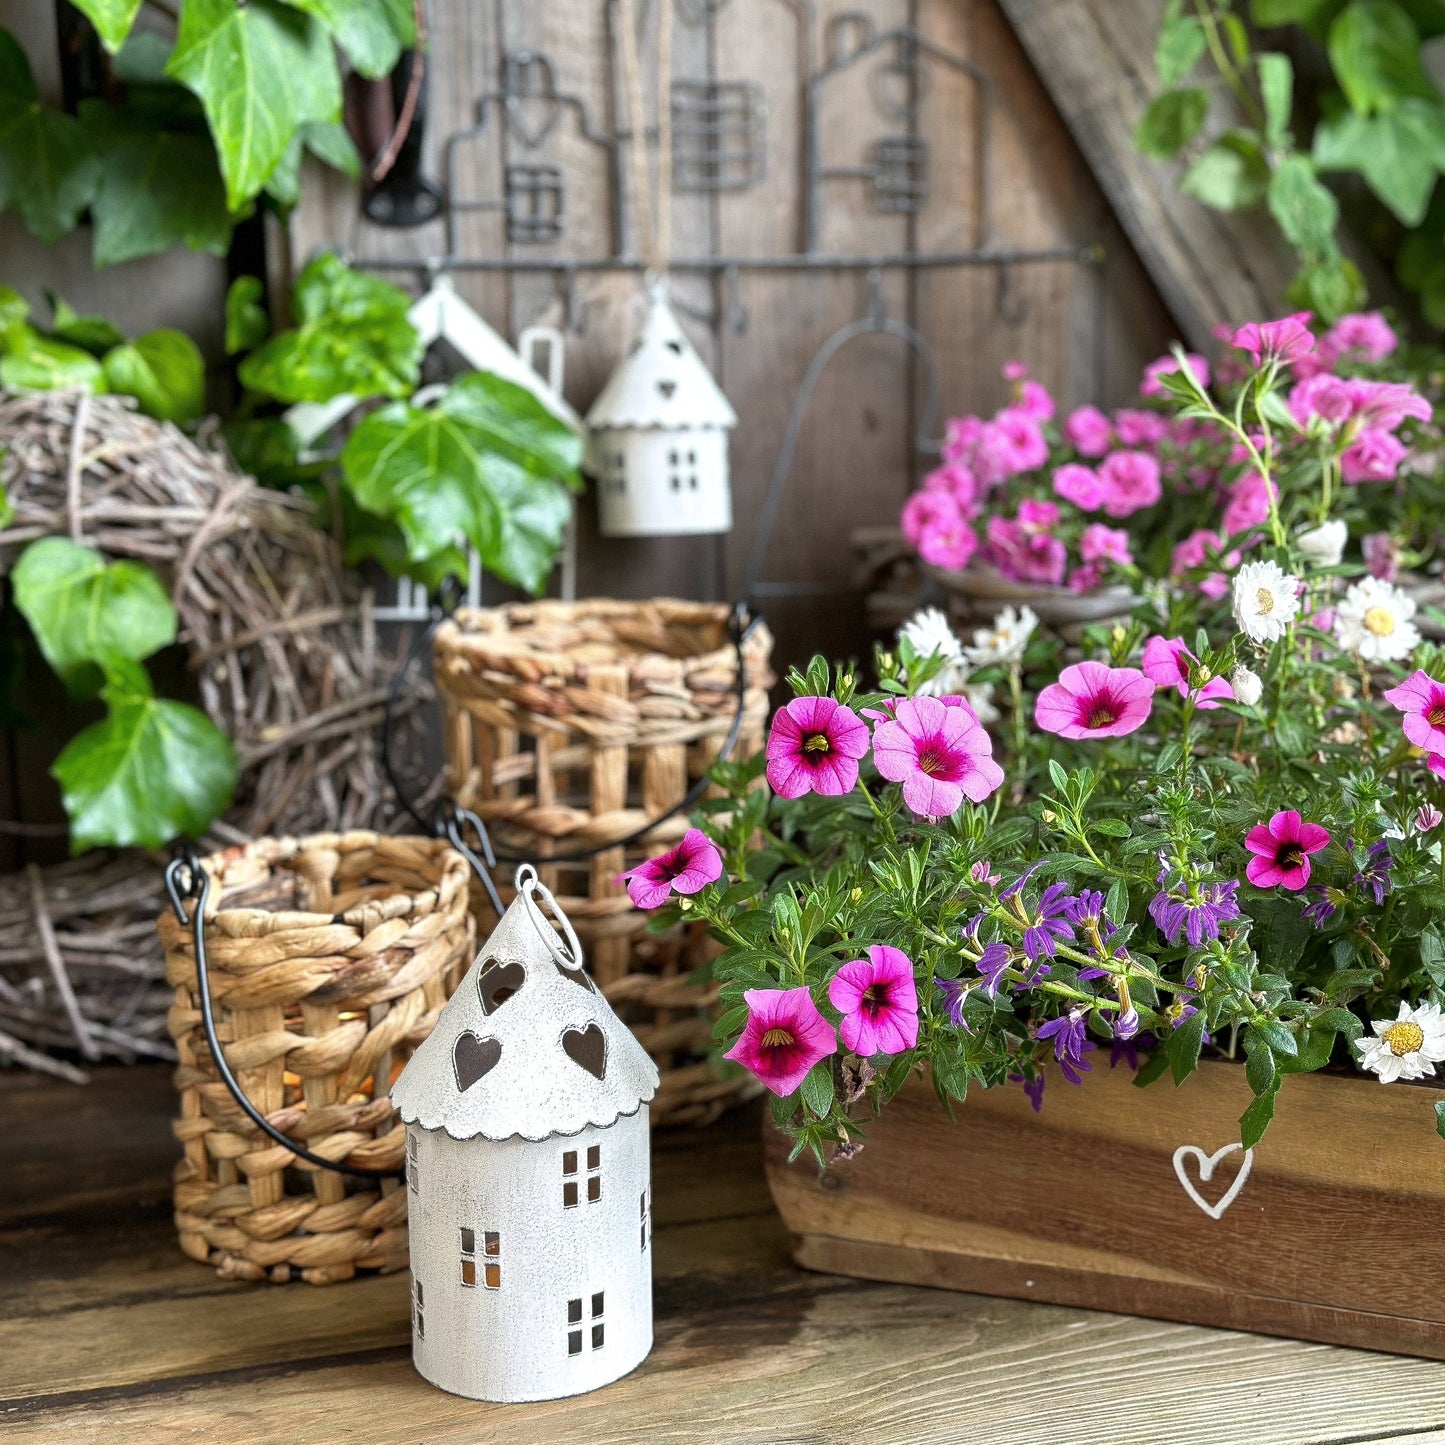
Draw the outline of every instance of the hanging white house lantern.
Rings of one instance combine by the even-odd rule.
[[[581,944],[548,890],[528,865],[516,874],[516,895],[467,975],[393,1087],[391,1098],[406,1126],[414,1363],[421,1376],[450,1393],[495,1402],[537,1401],[584,1393],[627,1374],[648,1355],[652,1341],[650,1149],[649,1105],[660,1083],[657,1068],[584,971]]]
[[[597,483],[600,533],[613,537],[724,533],[732,528],[728,464],[728,431],[738,422],[735,412],[682,331],[660,288],[652,290],[645,322],[628,355],[620,363],[587,414],[591,468]]]

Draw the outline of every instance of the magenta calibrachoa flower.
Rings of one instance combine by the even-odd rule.
[[[1275,813],[1268,823],[1256,825],[1246,836],[1245,845],[1254,856],[1245,870],[1250,882],[1260,888],[1279,886],[1291,891],[1299,891],[1309,883],[1311,868],[1309,856],[1327,846],[1331,836],[1324,826],[1303,821],[1296,810],[1283,810]]]
[[[912,962],[901,950],[890,946],[874,945],[867,950],[868,957],[843,964],[829,984],[829,999],[842,1016],[839,1032],[844,1045],[862,1057],[900,1053],[918,1044],[918,1000]]]
[[[815,1063],[837,1051],[837,1034],[815,1005],[807,987],[786,990],[756,989],[743,993],[749,1012],[741,1037],[724,1056],[752,1072],[773,1093],[783,1097],[795,1092]]]
[[[1150,716],[1155,683],[1137,668],[1112,668],[1098,661],[1086,661],[1063,668],[1058,681],[1043,688],[1036,701],[1035,720],[1040,728],[1070,739],[1117,737],[1136,731]]]
[[[1181,638],[1167,639],[1161,636],[1153,636],[1146,642],[1141,663],[1144,673],[1159,687],[1175,686],[1182,697],[1191,697],[1200,711],[1217,709],[1220,702],[1233,699],[1233,689],[1226,679],[1216,676],[1201,688],[1191,691],[1189,683],[1189,666],[1197,660]]]
[[[692,827],[674,848],[620,875],[626,882],[629,896],[635,907],[643,909],[659,908],[672,893],[691,896],[719,878],[723,871],[723,860],[719,848],[700,830]]]
[[[868,751],[868,728],[852,710],[827,697],[797,697],[775,713],[766,746],[768,785],[783,799],[795,799],[811,792],[824,796],[842,796],[857,785],[860,760]]]
[[[1315,350],[1315,339],[1308,325],[1312,313],[1301,312],[1272,321],[1246,324],[1235,331],[1231,339],[1232,345],[1248,353],[1253,364],[1257,368],[1270,362],[1294,363]]]
[[[903,800],[914,813],[931,818],[951,816],[966,799],[982,803],[1003,781],[1003,771],[992,757],[992,741],[963,699],[918,697],[899,701],[890,720],[879,724],[874,733],[874,760],[881,777],[902,783]]]
[[[1422,670],[1418,670],[1396,687],[1383,693],[1384,698],[1403,714],[1402,727],[1406,738],[1413,744],[1433,754],[1445,754],[1445,684],[1435,680]]]

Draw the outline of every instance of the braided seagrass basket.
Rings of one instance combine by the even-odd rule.
[[[386,1094],[473,959],[475,933],[468,907],[468,865],[445,841],[354,832],[258,841],[213,855],[202,864],[212,880],[204,936],[218,1038],[242,1089],[271,1124],[324,1158],[377,1169],[400,1169],[405,1136]],[[175,999],[168,1022],[177,1050],[181,1116],[174,1128],[185,1150],[174,1176],[175,1217],[183,1250],[227,1277],[332,1283],[363,1269],[394,1270],[407,1266],[406,1191],[397,1180],[359,1180],[303,1163],[247,1120],[216,1069],[204,1034],[191,929],[167,911],[158,924]]]
[[[658,1064],[663,1082],[651,1108],[654,1123],[706,1123],[757,1089],[748,1076],[720,1077],[709,1061],[717,988],[688,977],[715,952],[701,926],[647,933],[647,916],[633,909],[617,874],[677,842],[689,825],[685,813],[664,817],[711,768],[736,721],[740,728],[730,756],[744,760],[761,747],[766,719],[771,637],[760,624],[741,641],[745,678],[739,688],[737,646],[730,635],[726,605],[667,600],[636,602],[594,599],[463,610],[436,632],[434,665],[444,712],[449,787],[458,804],[479,814],[503,854],[533,860],[581,938],[594,979]],[[611,844],[643,829],[643,835],[619,847]]]

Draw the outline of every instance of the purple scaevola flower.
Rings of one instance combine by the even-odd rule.
[[[1091,1070],[1091,1066],[1083,1057],[1084,1053],[1095,1049],[1095,1045],[1085,1037],[1084,1016],[1082,1009],[1074,1008],[1068,1014],[1049,1021],[1039,1027],[1036,1033],[1038,1039],[1053,1039],[1055,1056],[1066,1079],[1073,1084],[1081,1083],[1080,1072]]]
[[[1368,847],[1366,865],[1354,875],[1353,884],[1371,893],[1377,906],[1382,904],[1386,893],[1390,890],[1393,859],[1386,841],[1382,839]]]
[[[1116,927],[1104,912],[1105,897],[1101,891],[1086,891],[1065,900],[1064,913],[1071,923],[1081,927],[1086,927],[1091,924],[1096,925],[1102,938],[1107,939],[1117,931]]]
[[[961,980],[944,978],[935,976],[934,981],[935,987],[942,996],[945,1010],[951,1024],[967,1033],[972,1033],[964,1017],[963,1007],[968,993]]]
[[[1136,1036],[1140,1029],[1140,1020],[1138,1012],[1131,1004],[1117,1015],[1112,1024],[1113,1036],[1116,1042],[1128,1041]]]
[[[1024,952],[1032,963],[1037,963],[1043,957],[1054,957],[1059,939],[1070,940],[1074,939],[1074,930],[1068,915],[1070,900],[1067,883],[1051,884],[1040,897],[1037,920],[1025,929],[1022,944]]]
[[[1322,885],[1311,885],[1305,889],[1305,896],[1310,899],[1302,911],[1302,916],[1318,929],[1323,928],[1336,911],[1335,904],[1330,900],[1327,889]]]
[[[1157,1041],[1152,1033],[1145,1032],[1128,1039],[1122,1039],[1116,1034],[1110,1053],[1110,1067],[1112,1070],[1122,1059],[1132,1071],[1137,1072],[1140,1065],[1140,1054],[1154,1048]]]
[[[1012,883],[1000,892],[998,896],[1001,901],[1006,901],[1020,893],[1033,873],[1043,865],[1043,859],[1028,868],[1014,883]]]
[[[1012,962],[1012,950],[1003,942],[994,942],[986,947],[976,966],[985,979],[985,992],[990,999],[996,998],[1002,979],[1002,975]]]
[[[1041,1112],[1046,1079],[1043,1073],[1039,1072],[1031,1079],[1020,1073],[1010,1073],[1007,1078],[1011,1081],[1020,1083],[1035,1113]]]
[[[1241,915],[1236,896],[1240,885],[1236,879],[1197,887],[1192,898],[1161,890],[1149,903],[1149,912],[1161,933],[1170,944],[1177,944],[1183,936],[1191,947],[1198,947],[1206,941],[1218,939],[1221,925],[1239,919]]]

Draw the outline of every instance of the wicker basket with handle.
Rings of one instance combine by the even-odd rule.
[[[700,927],[649,934],[646,917],[632,908],[618,874],[676,842],[688,828],[687,816],[670,812],[707,772],[736,724],[733,758],[746,758],[761,746],[766,719],[771,637],[760,624],[736,645],[725,605],[666,600],[632,602],[597,599],[573,603],[550,601],[460,612],[436,632],[434,664],[444,711],[449,786],[458,804],[480,815],[504,855],[533,860],[582,939],[594,978],[660,1066],[662,1086],[652,1106],[654,1122],[705,1123],[757,1089],[747,1076],[721,1077],[708,1061],[717,990],[689,978],[713,949]],[[739,685],[739,646],[745,673]]]
[[[259,841],[216,854],[202,863],[210,880],[204,930],[214,1017],[221,1048],[243,1091],[271,1125],[323,1158],[371,1169],[400,1171],[405,1136],[386,1094],[473,959],[475,932],[468,905],[469,869],[463,857],[440,840],[356,832]],[[158,924],[175,999],[168,1023],[177,1048],[181,1116],[174,1127],[185,1151],[174,1178],[176,1221],[183,1250],[229,1277],[331,1283],[363,1269],[394,1270],[407,1266],[406,1190],[397,1179],[359,1180],[304,1164],[247,1119],[217,1070],[204,1035],[192,929],[167,911]]]

